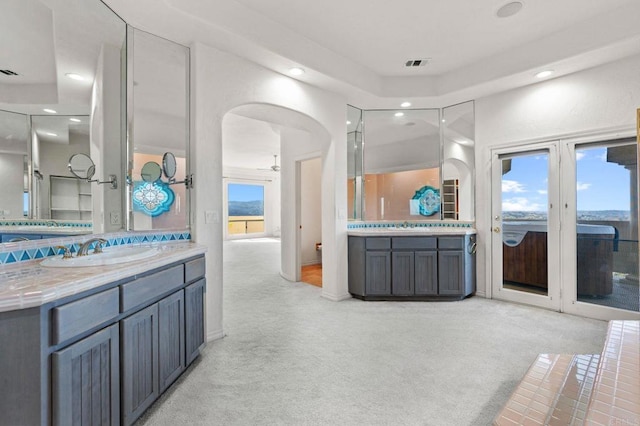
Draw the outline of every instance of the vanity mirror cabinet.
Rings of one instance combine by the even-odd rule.
[[[0,425],[49,425],[132,424],[184,371],[198,356],[205,343],[205,257],[197,256],[141,273],[36,307],[0,313],[0,373],[4,391],[0,403]]]

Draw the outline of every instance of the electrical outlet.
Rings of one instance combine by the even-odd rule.
[[[110,211],[110,224],[113,225],[120,225],[120,212],[116,211],[112,211],[111,213]]]

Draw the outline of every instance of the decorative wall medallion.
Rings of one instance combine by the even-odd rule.
[[[135,211],[140,211],[152,217],[155,217],[169,211],[175,198],[174,193],[169,186],[159,181],[154,182],[139,182],[135,183],[133,195],[133,207]]]
[[[440,198],[439,189],[434,188],[430,186],[425,186],[415,192],[415,194],[412,198],[412,200],[417,200],[418,204],[419,214],[425,216],[432,216],[440,210]]]

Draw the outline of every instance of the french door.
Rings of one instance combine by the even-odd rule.
[[[638,262],[638,219],[637,148],[636,137],[601,141],[579,140],[551,142],[524,147],[492,149],[492,296],[497,298],[600,319],[640,319],[640,300]]]
[[[492,291],[495,298],[538,306],[560,311],[560,276],[554,272],[559,270],[559,237],[558,192],[557,153],[557,144],[551,143],[528,148],[496,150],[492,152]]]

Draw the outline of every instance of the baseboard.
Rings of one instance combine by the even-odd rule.
[[[324,291],[323,291],[321,295],[322,297],[332,301],[337,302],[345,300],[352,298],[351,294],[347,293],[339,295],[330,294]]]
[[[222,329],[211,332],[208,332],[206,337],[208,342],[214,341],[220,339],[224,337],[224,333]]]
[[[284,278],[286,280],[292,282],[296,282],[296,281],[295,277],[290,277],[289,275],[282,272],[280,272],[280,276]]]
[[[486,292],[482,291],[476,291],[475,294],[475,296],[480,297],[486,298]]]

